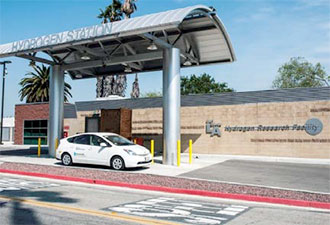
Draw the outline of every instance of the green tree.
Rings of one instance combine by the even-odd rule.
[[[100,9],[100,13],[97,17],[103,20],[102,23],[105,23],[117,21],[121,20],[123,16],[122,9],[122,4],[120,0],[113,0],[111,4],[106,7],[105,10]]]
[[[150,91],[152,92],[148,92],[141,94],[141,97],[150,97],[148,98],[153,97],[161,97],[162,95],[163,94],[159,91]]]
[[[198,76],[194,74],[189,77],[190,76],[182,76],[181,79],[181,94],[184,95],[192,94],[213,93],[228,92],[232,92],[235,90],[233,89],[228,87],[226,83],[219,83],[215,82],[214,78],[209,75],[210,74],[203,73],[202,75]]]
[[[318,63],[314,65],[306,60],[302,57],[295,57],[290,59],[290,61],[281,66],[278,71],[278,74],[273,83],[272,87],[277,89],[282,88],[311,87],[316,87],[329,86],[330,80],[330,76],[327,75],[323,67]]]
[[[26,103],[41,102],[48,102],[49,100],[49,85],[50,67],[49,67],[42,65],[42,67],[38,66],[33,66],[34,70],[34,72],[30,72],[25,75],[30,77],[28,77],[22,78],[20,82],[19,83],[22,87],[20,91],[19,92],[21,102],[25,99],[26,99]],[[71,92],[70,94],[71,86],[67,83],[65,83],[64,92],[64,101],[67,102],[69,96],[72,97]]]

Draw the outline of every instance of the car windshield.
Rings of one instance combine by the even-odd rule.
[[[133,143],[127,139],[123,137],[116,135],[107,135],[103,137],[105,137],[105,138],[114,144],[118,146],[134,145],[134,143]]]

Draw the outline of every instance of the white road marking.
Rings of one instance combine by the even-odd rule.
[[[142,216],[153,217],[161,218],[181,223],[198,224],[222,224],[230,220],[241,213],[248,209],[247,207],[236,205],[215,204],[189,201],[170,198],[158,197],[160,198],[155,198],[122,205],[108,208],[112,211]]]
[[[186,203],[182,203],[182,205],[196,207],[202,207],[202,205],[198,204]]]
[[[221,224],[221,221],[215,220],[204,218],[195,218],[194,220],[188,219],[185,220],[185,221],[190,223],[193,224]]]
[[[239,213],[230,211],[223,210],[221,210],[216,213],[220,214],[229,215],[233,216]]]
[[[25,190],[41,188],[56,187],[61,186],[58,184],[51,183],[45,182],[40,182],[30,181],[22,179],[17,179],[1,177],[0,184],[0,192],[7,191],[12,191]]]
[[[231,207],[228,207],[224,209],[226,210],[238,212],[244,211],[244,209],[236,208]]]
[[[193,208],[191,207],[180,206],[176,206],[175,208],[180,209],[189,210],[193,210]]]

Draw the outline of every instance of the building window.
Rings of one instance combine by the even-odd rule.
[[[15,133],[15,129],[13,126],[11,129],[12,133],[11,131],[11,141],[14,141]]]
[[[92,116],[94,117],[86,117],[85,120],[85,132],[99,132],[100,122],[100,117],[97,115]]]
[[[2,141],[10,141],[10,128],[8,127],[3,127],[2,130]]]
[[[24,123],[24,132],[23,136],[24,140],[24,145],[37,145],[38,143],[38,138],[41,138],[41,143],[42,145],[46,145],[47,143],[47,135],[48,121],[46,120],[25,120]]]

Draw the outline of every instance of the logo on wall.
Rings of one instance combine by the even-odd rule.
[[[214,120],[209,120],[207,121],[206,122],[206,133],[208,134],[212,134],[209,136],[214,137],[212,136],[217,135],[219,137],[221,137],[220,129],[221,125],[220,124],[216,124],[212,121]]]
[[[228,126],[228,125],[224,127],[224,132],[244,132],[242,133],[254,131],[260,132],[277,131],[304,131],[308,134],[314,136],[322,132],[323,126],[322,122],[318,119],[316,118],[312,118],[308,120],[307,120],[305,124],[303,125],[294,124],[292,125],[268,126],[269,125],[247,126]],[[206,134],[212,134],[209,136],[214,137],[212,136],[216,135],[221,138],[221,134],[220,127],[221,127],[220,123],[214,123],[213,120],[207,120],[206,123]]]
[[[321,133],[322,129],[323,129],[323,125],[321,121],[320,120],[316,118],[312,118],[312,119],[307,120],[305,124],[305,129],[306,133],[310,134],[308,135],[312,135],[314,136],[320,133]]]

